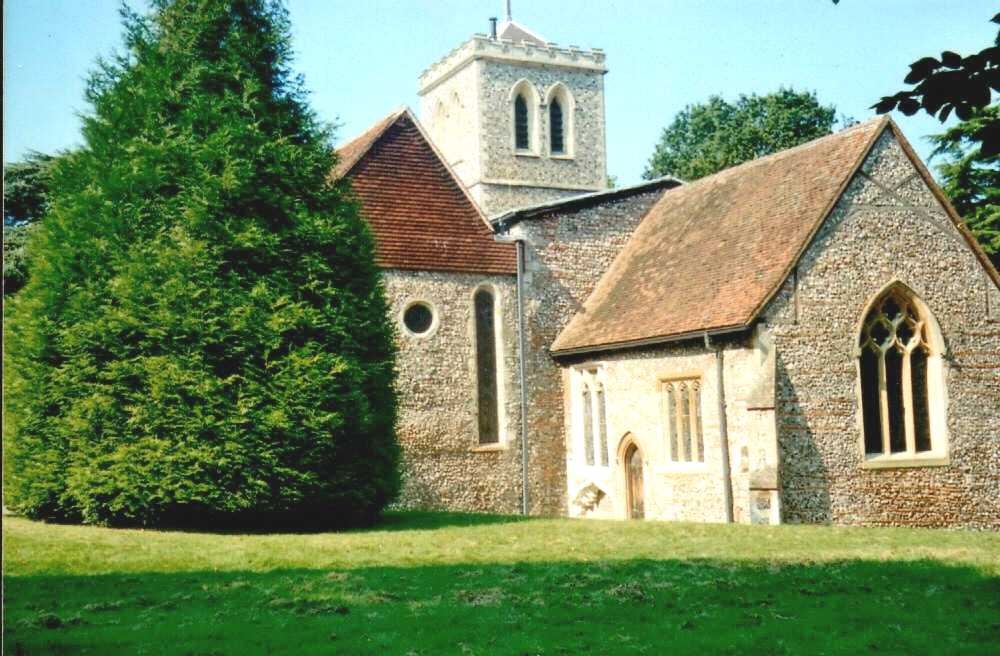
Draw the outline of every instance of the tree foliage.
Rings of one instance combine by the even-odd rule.
[[[872,107],[880,114],[897,109],[909,117],[922,109],[943,122],[954,112],[961,121],[968,121],[977,116],[976,130],[967,133],[963,140],[980,143],[982,157],[1000,156],[1000,121],[993,115],[984,115],[976,113],[991,104],[993,92],[1000,92],[1000,31],[998,31],[993,44],[979,52],[965,57],[951,51],[942,52],[940,58],[924,57],[910,65],[910,71],[903,81],[915,87],[883,98]],[[1000,24],[1000,13],[991,18],[993,23]]]
[[[22,161],[4,165],[4,176],[3,277],[3,295],[11,294],[22,288],[28,278],[26,244],[32,228],[31,224],[41,219],[47,209],[48,189],[54,156],[31,151]]]
[[[395,440],[394,349],[383,288],[373,258],[373,239],[343,183],[328,182],[334,159],[330,133],[307,108],[301,83],[289,70],[289,25],[278,0],[158,0],[150,17],[124,11],[125,53],[100,64],[88,83],[83,148],[59,158],[53,168],[48,213],[31,238],[32,274],[5,323],[4,483],[7,503],[33,517],[97,523],[147,525],[231,521],[348,524],[372,520],[399,490],[398,446]]]
[[[16,225],[36,221],[42,218],[47,208],[48,189],[54,156],[32,151],[21,161],[11,163],[4,166],[4,225]]]
[[[686,180],[693,180],[752,159],[767,155],[831,133],[836,117],[835,107],[820,105],[814,93],[783,89],[766,95],[741,95],[735,103],[729,103],[719,96],[711,96],[707,102],[686,106],[664,130],[644,173],[646,179],[669,175]]]
[[[26,245],[34,226],[30,224],[11,225],[5,224],[3,228],[3,292],[5,296],[16,292],[24,286],[28,278]]]
[[[985,124],[1000,122],[1000,106],[993,105],[984,109],[976,111],[972,117],[933,137],[935,148],[931,159],[941,156],[946,159],[936,167],[942,187],[984,249],[995,263],[1000,263],[1000,155],[986,156],[976,138]]]

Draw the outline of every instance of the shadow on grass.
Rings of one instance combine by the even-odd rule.
[[[206,520],[185,522],[177,521],[167,521],[155,528],[145,529],[169,532],[222,535],[265,535],[278,533],[286,535],[302,535],[322,533],[349,533],[387,531],[427,530],[449,527],[467,527],[528,521],[533,518],[519,515],[507,515],[437,511],[406,510],[385,512],[375,524],[357,526],[339,526],[335,523],[315,522],[311,524],[307,521],[297,522],[293,519],[284,518],[280,521],[272,519],[237,519],[230,525],[223,518],[212,522]],[[62,522],[49,520],[43,523],[55,525],[79,525],[79,522]]]
[[[973,568],[948,566],[934,561],[900,562],[847,561],[819,564],[774,565],[726,561],[631,560],[617,562],[504,564],[252,572],[201,572],[177,574],[6,577],[5,644],[9,653],[192,654],[734,654],[985,654],[1000,644],[1000,580]]]
[[[504,515],[481,513],[470,513],[435,511],[393,511],[384,513],[382,521],[372,526],[355,530],[360,531],[388,531],[427,530],[448,527],[463,527],[513,523],[518,522],[531,521],[529,517],[521,515]]]

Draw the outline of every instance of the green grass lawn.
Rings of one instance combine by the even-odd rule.
[[[946,531],[789,526],[773,527],[555,520],[434,513],[399,513],[375,529],[342,533],[245,535],[145,531],[50,525],[4,517],[5,653],[46,654],[606,654],[990,654],[1000,650],[1000,535]]]

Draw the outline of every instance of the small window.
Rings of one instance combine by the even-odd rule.
[[[604,390],[602,383],[597,383],[597,389],[596,394],[597,402],[597,426],[599,441],[599,447],[600,461],[602,466],[609,466],[608,444],[606,414],[606,407]]]
[[[589,466],[609,466],[607,411],[605,390],[603,384],[599,379],[599,369],[580,370],[579,403],[577,413],[580,423],[580,429],[576,432],[582,444],[583,461]]]
[[[497,369],[497,347],[495,318],[494,295],[486,289],[479,289],[474,296],[475,332],[478,396],[478,413],[479,443],[484,444],[499,443],[499,395]]]
[[[427,333],[432,328],[434,320],[434,315],[432,310],[429,305],[421,302],[416,302],[407,307],[403,315],[403,322],[406,328],[414,335],[422,335]]]
[[[515,146],[517,150],[530,150],[530,130],[528,108],[527,103],[523,95],[518,94],[515,100],[514,106],[515,128]]]
[[[692,378],[666,381],[661,383],[664,433],[670,460],[674,462],[704,462],[704,443],[703,439],[700,397],[700,380]]]
[[[593,430],[593,411],[592,394],[589,385],[584,384],[582,395],[583,415],[582,419],[583,423],[583,436],[585,456],[585,461],[587,465],[595,465],[594,435]]]
[[[553,99],[550,104],[549,108],[550,124],[550,152],[553,154],[565,154],[564,137],[563,111],[559,99]]]

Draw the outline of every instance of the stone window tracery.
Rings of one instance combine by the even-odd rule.
[[[928,312],[911,293],[900,285],[894,285],[873,303],[863,322],[858,341],[858,366],[860,385],[863,440],[866,459],[886,459],[942,455],[945,447],[942,429],[935,431],[935,426],[943,426],[940,344],[934,331],[936,327]],[[940,436],[936,443],[934,437],[936,431]]]
[[[675,462],[704,462],[704,444],[702,430],[700,392],[700,379],[691,378],[661,381],[661,388],[664,430],[670,461]]]

